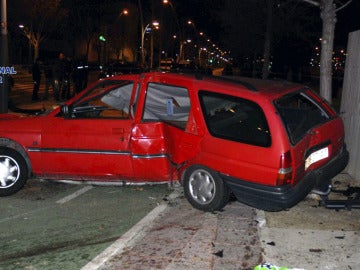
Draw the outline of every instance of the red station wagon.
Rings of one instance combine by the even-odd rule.
[[[9,114],[0,114],[0,196],[10,195],[21,189],[30,177],[58,180],[90,181],[94,182],[111,181],[125,184],[144,183],[172,183],[177,180],[183,185],[186,198],[196,208],[207,212],[224,208],[232,192],[239,201],[257,208],[269,211],[278,211],[294,206],[312,191],[328,193],[331,179],[346,167],[349,155],[344,143],[343,121],[323,99],[306,87],[281,81],[276,82],[241,78],[233,79],[155,72],[141,74],[121,75],[98,81],[61,106],[37,116],[28,116]]]

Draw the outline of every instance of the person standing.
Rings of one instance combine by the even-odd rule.
[[[39,100],[38,93],[40,85],[41,74],[39,62],[39,59],[36,59],[32,67],[32,75],[34,86],[33,85],[32,101],[37,101]]]
[[[45,85],[45,89],[44,98],[42,99],[47,100],[48,100],[49,96],[49,90],[50,86],[52,86],[54,90],[53,80],[52,71],[52,67],[49,61],[47,61],[49,60],[45,61],[44,66]]]
[[[70,58],[66,58],[68,59],[64,59],[64,73],[62,87],[61,99],[66,100],[70,99],[71,95],[70,97],[71,78],[72,70],[72,63]]]
[[[65,55],[62,53],[60,53],[58,58],[53,67],[53,71],[54,89],[54,97],[56,101],[60,101],[60,94],[62,89],[62,85],[65,71]]]

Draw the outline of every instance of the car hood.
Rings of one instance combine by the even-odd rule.
[[[39,130],[41,127],[41,122],[42,124],[41,118],[43,117],[37,116],[18,114],[14,114],[8,113],[10,114],[0,114],[0,132],[2,135],[6,131],[14,132],[17,131],[17,132],[21,130],[22,131]]]
[[[9,113],[5,114],[0,114],[0,120],[10,120],[22,118],[26,117],[30,117],[30,116],[19,114],[14,114]]]

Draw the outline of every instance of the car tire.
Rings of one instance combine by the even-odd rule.
[[[191,205],[195,208],[203,211],[210,212],[220,210],[228,203],[230,196],[230,190],[216,172],[206,167],[200,166],[194,166],[186,170],[184,177],[184,181],[183,183],[185,196]]]
[[[13,194],[19,191],[25,184],[27,180],[28,171],[26,163],[24,158],[16,151],[12,149],[6,148],[0,148],[0,196],[8,196]]]

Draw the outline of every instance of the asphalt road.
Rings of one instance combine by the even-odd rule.
[[[80,185],[74,185],[35,180],[30,180],[23,190],[12,196],[0,198],[0,269],[6,270],[15,269],[79,269],[110,245],[160,203],[170,193],[168,185],[120,187]]]

